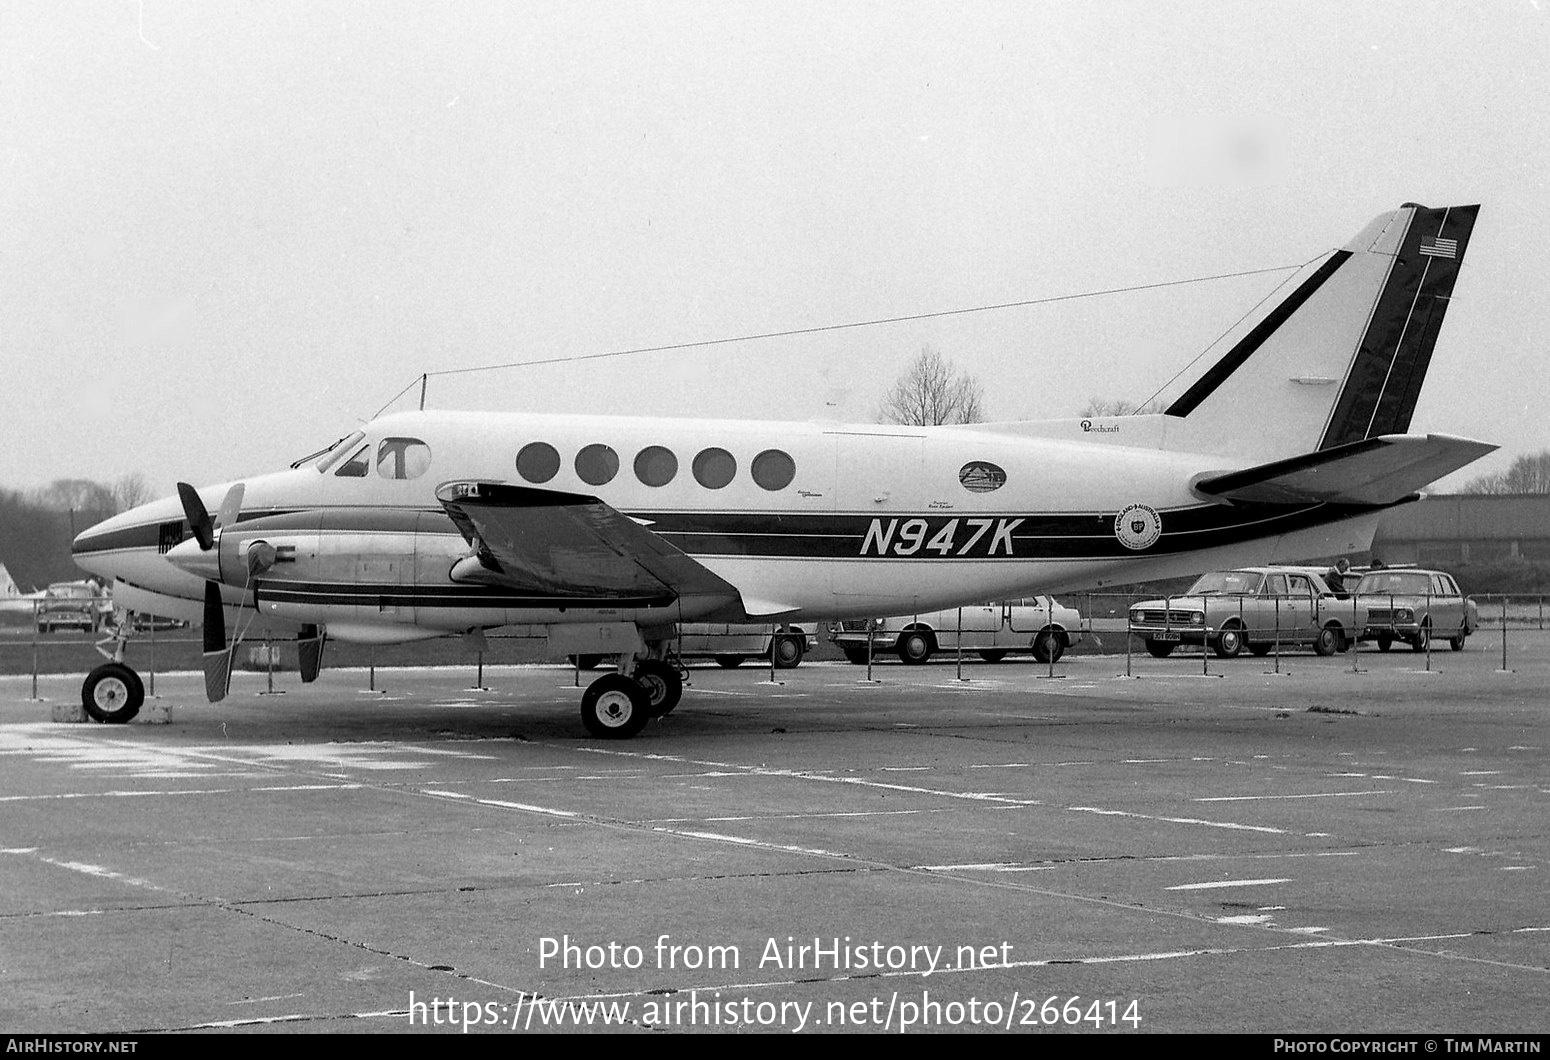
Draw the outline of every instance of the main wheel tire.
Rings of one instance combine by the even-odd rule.
[[[597,667],[603,659],[603,655],[599,654],[582,654],[568,656],[568,658],[578,670],[591,670]]]
[[[841,649],[848,662],[854,665],[866,665],[868,658],[868,651],[866,645],[842,644]]]
[[[647,691],[649,709],[652,716],[661,717],[671,712],[681,699],[683,686],[681,676],[675,666],[661,660],[644,660],[636,666],[633,676],[636,682]]]
[[[714,656],[714,661],[720,666],[724,668],[733,669],[739,667],[744,660],[744,656],[723,654]]]
[[[632,737],[642,730],[651,716],[648,692],[639,682],[620,674],[612,673],[602,676],[588,686],[583,695],[581,705],[582,722],[588,733],[594,737],[608,739],[623,739]]]
[[[932,653],[932,646],[930,638],[924,633],[919,631],[908,631],[900,637],[897,650],[902,661],[907,664],[920,664],[926,662]]]
[[[1153,657],[1161,659],[1169,657],[1176,646],[1175,643],[1161,641],[1153,639],[1146,639],[1145,644],[1147,650]]]
[[[1044,630],[1035,635],[1031,642],[1033,657],[1041,664],[1049,664],[1059,661],[1064,652],[1064,637],[1057,630]]]
[[[1313,645],[1315,653],[1320,656],[1333,656],[1341,650],[1343,643],[1343,636],[1338,626],[1328,625],[1321,628],[1316,635]]]
[[[1395,638],[1392,634],[1379,634],[1376,638],[1377,647],[1380,652],[1390,652]]]
[[[987,651],[981,651],[978,653],[981,659],[988,663],[998,663],[1004,659],[1007,654],[1005,650],[989,650]]]
[[[1431,633],[1429,621],[1423,621],[1416,635],[1412,638],[1411,643],[1412,650],[1418,653],[1428,651]]]
[[[1244,647],[1244,639],[1243,630],[1237,626],[1231,626],[1223,629],[1212,643],[1212,649],[1219,658],[1229,659],[1237,657],[1242,651]]]
[[[103,723],[126,723],[136,716],[144,702],[144,689],[141,680],[134,670],[120,663],[109,662],[98,666],[89,673],[83,684],[82,701],[85,711],[93,720]]]
[[[774,667],[778,669],[788,669],[797,667],[804,657],[806,648],[804,635],[799,634],[784,634],[775,636],[771,647]]]

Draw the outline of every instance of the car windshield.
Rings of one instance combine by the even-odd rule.
[[[1398,572],[1384,571],[1369,573],[1363,576],[1356,587],[1356,592],[1361,593],[1422,595],[1431,592],[1431,578],[1428,574],[1413,572]]]
[[[1203,575],[1187,590],[1187,595],[1253,594],[1258,590],[1262,575],[1253,571],[1220,571]]]

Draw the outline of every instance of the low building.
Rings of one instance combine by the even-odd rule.
[[[1550,495],[1475,495],[1457,494],[1429,496],[1418,502],[1386,511],[1376,532],[1370,556],[1389,564],[1406,563],[1448,569],[1470,565],[1518,560],[1550,563]]]

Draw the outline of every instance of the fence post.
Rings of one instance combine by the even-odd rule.
[[[1359,612],[1356,592],[1351,593],[1352,611],[1351,636],[1349,642],[1349,649],[1351,653],[1353,662],[1353,673],[1361,673],[1358,664],[1358,649],[1360,636],[1363,631],[1359,627],[1358,618]]]
[[[1502,673],[1507,673],[1507,598],[1502,596]],[[1544,607],[1544,597],[1540,597],[1538,606]],[[33,693],[35,697],[37,693]]]
[[[1429,591],[1424,595],[1427,615],[1424,629],[1425,641],[1425,671],[1431,673],[1431,644],[1435,630],[1431,618],[1431,595]]]
[[[1274,618],[1274,671],[1278,676],[1281,672],[1279,662],[1280,658],[1279,645],[1280,647],[1279,628],[1279,607],[1280,595],[1275,595]]]
[[[957,680],[963,681],[962,670],[963,653],[962,636],[962,607],[957,608],[957,652],[956,656],[957,660]]]
[[[1132,659],[1133,629],[1131,619],[1131,605],[1126,603],[1126,615],[1127,619],[1125,640],[1126,646],[1126,670],[1124,675],[1128,678],[1133,677],[1132,670]]]
[[[32,658],[31,693],[31,701],[35,702],[39,701],[38,692],[38,620],[40,603],[33,601],[33,618],[31,628],[31,654]]]

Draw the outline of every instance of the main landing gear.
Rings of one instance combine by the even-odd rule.
[[[581,705],[581,720],[588,733],[594,737],[608,739],[625,739],[637,735],[652,718],[665,716],[676,707],[682,696],[684,674],[675,657],[668,657],[664,654],[661,658],[625,658],[619,672],[606,674],[591,683],[583,694]],[[622,672],[627,664],[630,673]]]

